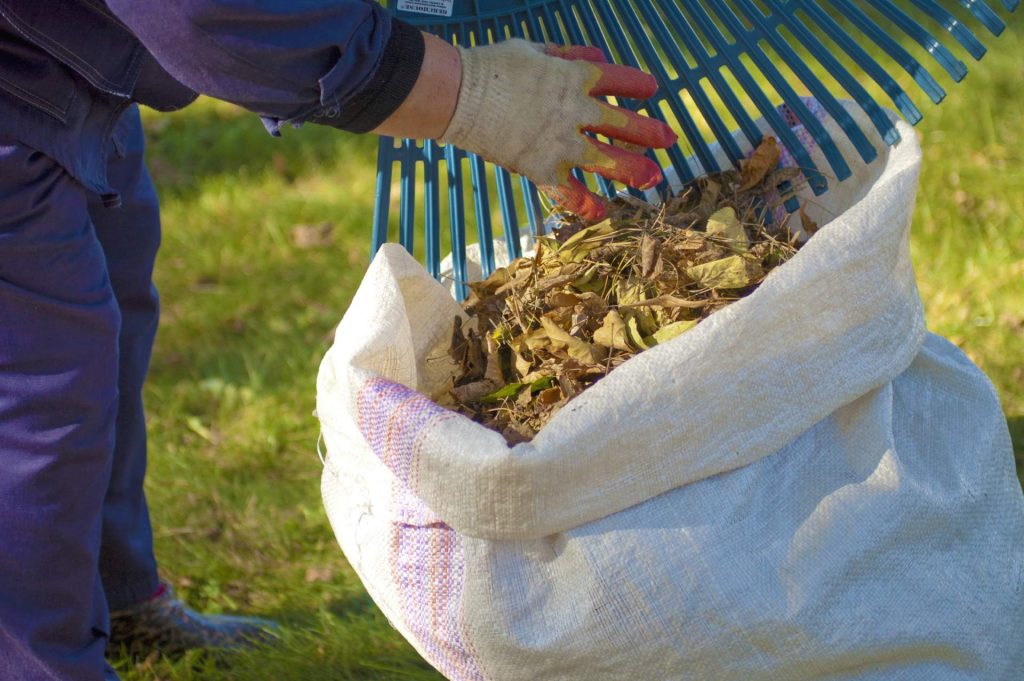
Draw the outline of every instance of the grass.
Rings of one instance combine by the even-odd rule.
[[[441,679],[396,633],[370,601],[337,547],[320,502],[316,423],[312,415],[317,364],[366,267],[373,206],[375,141],[310,126],[272,141],[255,117],[221,103],[203,101],[176,115],[145,115],[151,166],[163,200],[164,244],[156,276],[164,301],[164,315],[146,394],[152,440],[148,489],[162,571],[192,605],[210,612],[243,611],[275,618],[284,624],[283,645],[234,656],[226,666],[193,656],[174,663],[159,659],[114,661],[124,680],[188,680]],[[1020,464],[1024,458],[1024,93],[1024,32],[1009,31],[941,108],[927,107],[921,126],[925,160],[915,217],[913,252],[931,329],[953,340],[987,372],[1001,395]],[[292,238],[295,225],[331,223],[329,243],[309,248]]]

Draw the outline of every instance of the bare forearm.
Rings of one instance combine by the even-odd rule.
[[[420,74],[408,97],[383,123],[372,131],[377,134],[420,139],[438,139],[446,130],[454,112],[458,96],[462,72],[459,50],[452,45],[435,36],[424,33],[425,51]]]

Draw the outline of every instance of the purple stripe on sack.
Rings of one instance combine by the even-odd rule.
[[[403,385],[379,378],[367,381],[360,392],[357,402],[359,428],[374,453],[399,479],[413,490],[417,489],[416,443],[425,431],[439,422],[453,417],[454,413],[441,407],[422,394]]]
[[[426,659],[451,681],[487,681],[477,663],[475,652],[461,631],[465,574],[465,562],[461,537],[437,517],[415,493],[418,483],[418,462],[422,447],[422,436],[441,421],[455,417],[454,413],[439,406],[423,395],[402,385],[382,379],[371,379],[365,383],[358,397],[358,425],[373,452],[395,475],[391,500],[392,516],[389,561],[405,624]]]
[[[483,681],[487,678],[477,664],[475,651],[462,632],[465,565],[462,541],[456,532],[443,522],[427,525],[393,523],[391,537],[390,564],[400,598],[405,621],[426,659],[451,681]],[[394,500],[395,504],[416,506],[423,503],[407,490],[396,485]]]

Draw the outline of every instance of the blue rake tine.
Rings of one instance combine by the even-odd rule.
[[[694,71],[686,63],[685,57],[677,44],[670,36],[666,22],[662,20],[649,0],[635,0],[635,4],[643,16],[647,28],[653,32],[657,42],[665,52],[670,64],[677,74],[682,87],[693,99],[696,107],[721,145],[730,161],[734,165],[739,165],[743,155],[731,132],[710,101]],[[706,144],[700,134],[700,143]],[[711,172],[710,168],[704,168],[704,172]],[[754,137],[758,136],[756,130],[752,133]],[[754,127],[752,121],[749,126]]]
[[[876,151],[811,66],[815,62],[864,110],[887,144],[899,138],[885,112],[838,57],[843,55],[883,90],[899,112],[913,124],[923,116],[906,91],[865,48],[873,45],[914,80],[928,99],[939,104],[947,93],[932,75],[897,39],[919,44],[955,82],[965,77],[968,68],[927,28],[916,22],[901,4],[936,24],[975,60],[985,55],[985,47],[967,23],[973,20],[997,37],[1007,25],[986,0],[956,0],[964,19],[952,13],[953,0],[620,0],[454,0],[451,18],[399,12],[402,18],[465,47],[514,37],[598,46],[612,60],[650,71],[661,85],[658,93],[649,101],[620,100],[616,103],[663,121],[670,117],[678,121],[682,141],[665,154],[681,182],[718,168],[719,163],[705,133],[710,133],[733,166],[743,159],[732,125],[754,146],[763,135],[751,117],[756,111],[793,156],[816,194],[827,190],[826,180],[761,83],[766,82],[814,138],[837,180],[849,176],[849,167],[828,134],[791,85],[789,77],[794,76],[837,122],[863,159],[873,158]],[[518,178],[460,149],[430,141],[421,144],[380,139],[372,243],[373,253],[392,236],[389,223],[394,164],[400,164],[397,240],[412,252],[416,237],[416,178],[422,163],[424,255],[428,272],[440,277],[442,218],[449,221],[454,278],[458,295],[467,293],[466,230],[467,211],[462,162],[467,159],[483,270],[488,273],[494,266],[492,196],[496,195],[509,255],[519,257],[522,226],[537,237],[545,217],[537,190],[525,177]],[[617,191],[613,182],[576,171],[573,175],[610,197]],[[443,217],[439,198],[443,187],[447,187],[448,211]],[[1015,12],[1020,0],[1001,0],[1003,10]],[[788,69],[784,76],[768,54]],[[836,21],[842,15],[855,32]],[[666,196],[666,182],[658,190]]]
[[[535,238],[542,233],[542,226],[544,221],[543,214],[543,209],[540,203],[539,194],[535,186],[526,177],[520,177],[522,192],[525,198],[525,203],[529,228],[531,237]]]
[[[753,33],[746,31],[733,11],[720,0],[705,0],[707,4],[716,8],[716,15],[726,26],[737,42],[745,48],[745,52],[776,91],[790,107],[801,122],[822,149],[837,179],[843,180],[851,176],[851,170],[819,120],[809,110],[800,97],[759,47]],[[746,88],[749,95],[752,89],[760,91],[760,87],[755,83]],[[868,149],[858,148],[862,156],[873,151],[868,144]],[[824,192],[825,186],[819,181],[817,189]],[[816,184],[812,180],[812,188]]]
[[[904,12],[886,0],[864,0],[878,11],[889,21],[914,40],[938,61],[954,81],[959,82],[966,76],[967,70],[965,64],[954,56],[950,51],[922,26],[916,22]]]
[[[960,5],[972,13],[992,35],[997,37],[1001,35],[1006,26],[1000,17],[982,0],[958,0]]]
[[[709,15],[705,11],[696,12],[691,9],[692,16],[702,34],[711,42],[719,59],[706,62],[698,62],[698,67],[707,70],[717,67],[719,61],[723,61],[765,119],[781,140],[784,146],[790,150],[799,165],[803,170],[811,187],[816,194],[821,194],[826,190],[827,182],[818,170],[807,151],[777,110],[740,60],[741,50],[728,43]],[[794,96],[794,104],[802,108],[809,118],[813,118],[801,101]],[[841,165],[846,166],[836,149],[835,155]],[[753,142],[758,143],[761,137],[759,132]]]
[[[414,140],[406,139],[402,143],[402,154],[400,168],[400,200],[399,241],[404,248],[411,253],[414,251],[415,227],[415,205],[416,191],[415,182],[416,164],[419,148]]]
[[[944,99],[946,92],[923,66],[914,58],[886,32],[861,10],[847,0],[828,0],[866,36],[873,42],[878,45],[912,77],[936,105]],[[813,0],[801,4],[814,4]]]
[[[943,26],[968,52],[974,59],[979,60],[985,54],[986,49],[972,32],[951,14],[932,0],[913,0],[913,4]]]
[[[510,260],[516,259],[522,256],[521,241],[514,197],[512,191],[512,186],[508,171],[500,167],[495,167],[495,175],[499,204],[501,209],[505,240]]]
[[[918,122],[924,117],[903,89],[890,74],[886,71],[837,24],[834,19],[821,9],[814,0],[795,0],[798,7],[805,12],[810,19],[816,23],[829,38],[833,41],[888,94],[893,103],[904,117],[913,124]],[[879,127],[879,131],[885,137],[885,130]],[[845,69],[841,69],[847,76],[852,77]],[[789,8],[779,8],[779,10],[788,12]],[[930,81],[931,76],[922,70]],[[803,22],[796,22],[803,26]],[[890,123],[888,127],[893,129]]]
[[[437,143],[432,140],[427,140],[424,146],[424,179],[425,199],[424,204],[425,260],[428,271],[434,278],[439,278],[441,257],[440,246],[440,202],[439,198],[440,184],[438,176],[438,168],[444,155]]]
[[[464,197],[461,158],[465,157],[466,153],[451,145],[446,145],[444,149],[448,185],[449,217],[451,236],[453,275],[457,294],[461,300],[468,294],[468,277],[466,257],[466,241]]]
[[[718,69],[714,67],[714,58],[708,52],[690,23],[675,4],[668,4],[661,7],[669,25],[682,43],[682,47],[670,38],[665,44],[669,54],[675,54],[678,64],[685,65],[685,61],[680,48],[684,48],[693,56],[698,65],[696,68],[684,68],[688,76],[685,80],[686,86],[695,100],[703,101],[712,113],[711,120],[717,119],[719,123],[717,127],[713,127],[717,139],[726,149],[734,165],[739,166],[742,155],[733,138],[732,132],[728,130],[707,97],[703,87],[699,83],[702,78],[706,78],[712,87],[718,94],[729,113],[736,121],[751,146],[756,145],[762,136],[760,131]],[[641,0],[642,5],[649,4],[650,0]]]
[[[777,32],[777,23],[771,27],[750,0],[736,0],[748,20],[770,45],[824,108],[840,126],[858,151],[866,164],[877,158],[877,152],[846,110],[814,75],[809,67],[802,61],[788,44]],[[785,14],[772,14],[774,20],[785,22]]]
[[[890,119],[863,87],[840,63],[810,31],[790,13],[783,10],[779,3],[772,0],[765,0],[767,6],[773,9],[773,16],[779,17],[781,21],[810,52],[815,55],[830,74],[861,107],[873,122],[886,144],[895,144],[899,139],[899,135]],[[828,100],[827,108],[831,113],[831,107],[842,106],[827,92],[820,94],[812,89],[812,93],[822,102]],[[749,7],[749,0],[743,0],[744,6]],[[847,115],[846,120],[858,130]],[[850,137],[851,142],[858,143],[854,137]],[[849,132],[845,124],[843,130]]]
[[[488,276],[494,269],[495,264],[488,185],[484,160],[475,155],[470,155],[472,188],[473,192],[481,261],[484,277]]]
[[[375,208],[372,232],[372,240],[371,257],[376,254],[380,247],[388,241],[388,227],[390,208],[390,197],[394,143],[394,138],[382,136],[379,140],[378,147],[378,165],[375,192]]]

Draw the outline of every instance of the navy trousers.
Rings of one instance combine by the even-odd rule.
[[[158,587],[148,511],[142,485],[146,466],[146,439],[141,392],[158,323],[158,298],[150,276],[161,237],[157,197],[143,160],[143,136],[137,108],[132,107],[120,118],[113,135],[108,178],[123,199],[121,208],[108,208],[48,157],[20,144],[0,144],[0,680],[88,681],[114,678],[102,659],[109,625],[108,611],[140,602]]]

